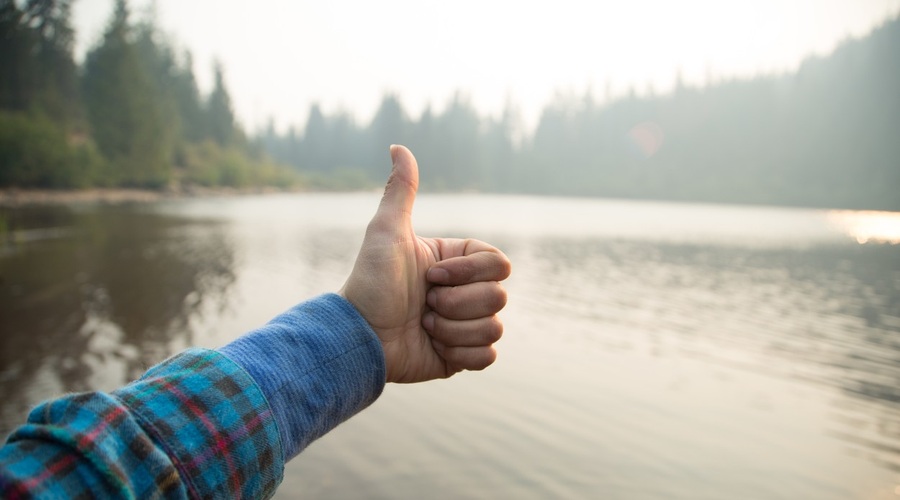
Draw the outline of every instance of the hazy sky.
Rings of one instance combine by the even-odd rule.
[[[252,131],[272,116],[281,129],[288,124],[304,125],[310,103],[318,100],[327,113],[341,108],[352,112],[362,121],[370,119],[385,92],[397,92],[410,115],[417,116],[428,102],[438,111],[458,89],[466,93],[483,114],[498,115],[509,100],[517,104],[528,127],[536,123],[540,110],[557,92],[582,94],[589,89],[601,100],[608,89],[620,95],[633,85],[640,93],[652,86],[659,93],[671,88],[679,69],[687,83],[703,83],[707,79],[795,69],[805,55],[829,53],[838,42],[850,36],[861,36],[900,11],[900,0],[626,0],[614,1],[556,0],[548,2],[511,1],[343,0],[254,0],[156,0],[159,24],[183,47],[193,51],[197,77],[202,89],[210,88],[212,59],[221,59],[239,119]],[[111,12],[113,0],[77,0],[73,16],[78,34],[76,54],[79,59],[99,38]],[[151,1],[132,1],[133,12],[139,15]]]

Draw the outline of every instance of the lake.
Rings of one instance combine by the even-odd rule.
[[[413,218],[422,236],[468,236],[483,239],[505,250],[513,265],[498,361],[488,370],[425,384],[387,387],[379,402],[316,442],[288,466],[280,498],[372,498],[877,499],[900,498],[900,214],[515,196],[421,194]],[[5,436],[37,401],[68,391],[109,390],[141,374],[145,368],[188,346],[218,347],[303,299],[340,288],[348,273],[381,193],[355,193],[192,199],[117,206],[90,204],[0,210],[12,232],[0,244],[0,430]]]

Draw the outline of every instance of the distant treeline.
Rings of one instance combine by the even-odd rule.
[[[72,0],[0,0],[0,186],[64,188],[98,186],[120,186],[158,189],[191,185],[244,187],[259,185],[286,185],[295,182],[298,176],[293,170],[268,161],[262,150],[251,143],[236,123],[220,66],[215,68],[215,87],[208,96],[201,96],[196,85],[189,53],[179,54],[160,33],[152,18],[132,23],[126,0],[117,0],[113,14],[99,43],[90,50],[82,67],[76,65],[72,52],[74,33],[70,23]]]
[[[280,135],[271,127],[260,136],[265,148],[275,159],[321,175],[338,176],[350,185],[381,181],[385,177],[385,147],[391,143],[409,144],[419,160],[423,187],[435,189],[684,200],[900,210],[900,18],[886,23],[864,39],[845,41],[827,58],[808,58],[794,74],[717,82],[700,89],[679,84],[667,95],[630,95],[600,102],[591,95],[559,98],[546,107],[534,132],[514,140],[519,125],[513,106],[498,119],[484,119],[462,95],[455,96],[440,114],[428,108],[417,118],[410,118],[395,95],[385,96],[371,123],[360,127],[348,113],[325,116],[319,106],[313,105],[301,134],[295,127]]]
[[[386,95],[371,122],[360,125],[350,113],[325,114],[318,105],[311,106],[307,123],[281,133],[271,127],[250,138],[236,122],[220,65],[214,68],[216,85],[203,97],[196,86],[190,53],[176,50],[150,19],[131,21],[126,0],[117,0],[104,34],[79,68],[72,56],[71,0],[0,0],[0,186],[37,187],[119,186],[161,188],[196,185],[211,186],[304,185],[342,189],[377,186],[387,174],[387,145],[398,142],[410,146],[419,160],[424,189],[459,190],[900,210],[900,17],[888,22],[863,39],[845,41],[828,57],[807,59],[795,73],[689,86],[680,82],[667,94],[644,93],[598,99],[592,93],[557,98],[546,106],[535,129],[524,133],[513,103],[500,117],[482,117],[463,93],[455,95],[439,113],[428,107],[419,117],[409,117],[397,95]]]

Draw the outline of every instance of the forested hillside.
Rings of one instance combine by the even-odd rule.
[[[480,191],[900,210],[900,18],[889,21],[862,39],[845,41],[828,57],[807,59],[794,73],[710,82],[701,87],[678,83],[670,93],[634,92],[621,96],[585,94],[558,97],[546,105],[534,130],[524,130],[514,102],[498,117],[483,117],[461,91],[438,110],[431,106],[415,117],[405,111],[401,96],[386,94],[371,122],[361,124],[350,112],[327,114],[312,104],[306,122],[279,132],[271,126],[250,138],[235,118],[222,66],[213,67],[215,86],[207,96],[198,91],[191,55],[163,36],[152,18],[133,20],[126,0],[119,0],[103,34],[79,68],[72,56],[71,0],[0,0],[0,177],[0,187],[60,187],[119,186],[157,189],[202,186],[299,185],[344,189],[378,186],[387,173],[387,146],[392,143],[408,144],[419,158],[424,189]]]
[[[385,146],[392,142],[408,144],[418,156],[424,187],[438,189],[684,200],[900,210],[900,19],[893,19],[863,39],[845,41],[828,57],[807,59],[795,73],[722,81],[698,88],[680,84],[666,95],[635,95],[601,100],[590,94],[559,98],[547,105],[535,130],[520,140],[512,140],[519,125],[514,105],[501,118],[483,118],[462,94],[455,95],[440,114],[428,109],[418,117],[409,117],[397,96],[386,95],[372,122],[359,126],[349,114],[324,115],[318,106],[312,105],[307,123],[280,135],[270,128],[262,137],[266,149],[277,159],[303,169],[359,182],[383,179]]]
[[[201,96],[195,81],[190,53],[177,50],[158,30],[153,19],[132,21],[126,0],[117,0],[113,14],[99,43],[88,53],[82,68],[76,65],[72,52],[74,33],[70,23],[72,0],[0,0],[0,186],[57,188],[62,187],[116,186],[160,189],[188,185],[217,186],[287,185],[295,181],[297,174],[266,159],[262,151],[252,145],[236,122],[220,66],[215,68],[215,87],[208,96]]]

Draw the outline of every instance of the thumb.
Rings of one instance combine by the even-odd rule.
[[[406,147],[398,145],[391,145],[390,150],[393,167],[385,188],[384,194],[375,217],[380,222],[394,226],[405,222],[409,224],[418,186],[418,169],[416,160],[412,153]]]

